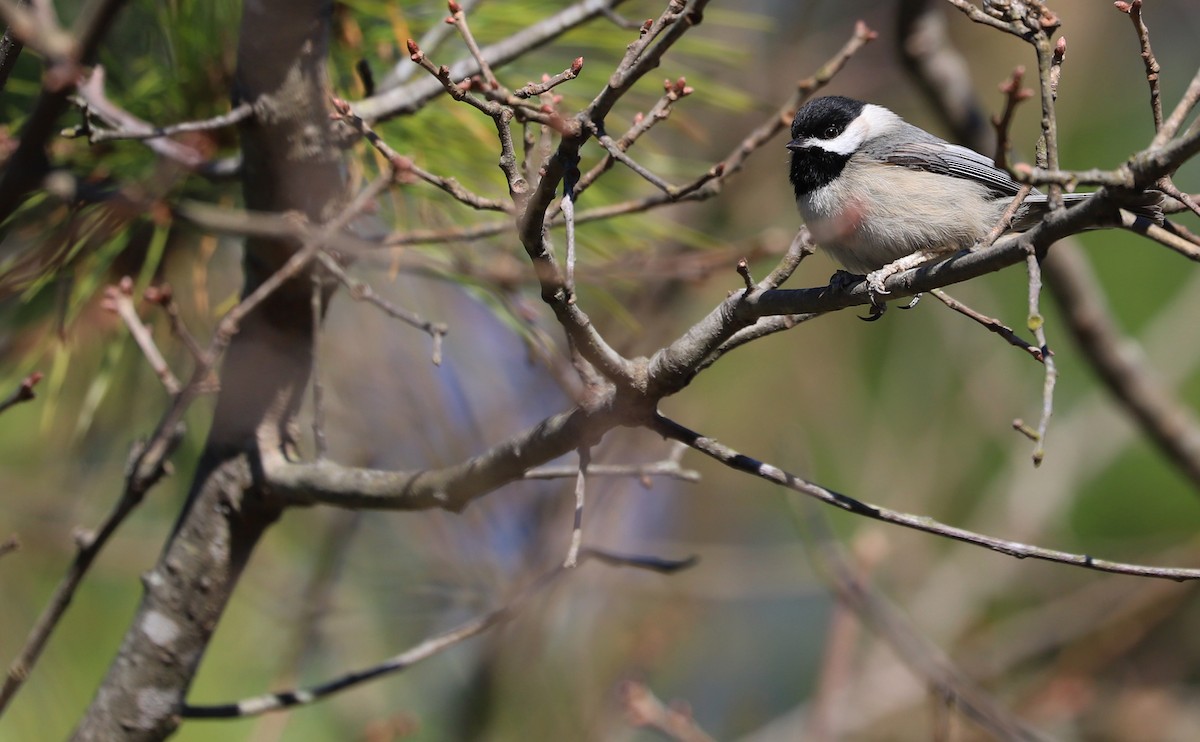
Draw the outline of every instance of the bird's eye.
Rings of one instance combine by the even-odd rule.
[[[830,125],[824,130],[823,139],[833,139],[840,135],[841,131],[841,127],[834,125]]]

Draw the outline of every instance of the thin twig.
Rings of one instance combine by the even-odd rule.
[[[604,477],[633,478],[648,486],[651,477],[662,477],[690,482],[698,482],[702,478],[697,470],[682,468],[676,460],[666,460],[644,464],[619,465],[589,464],[586,475],[590,478]],[[531,480],[563,479],[578,476],[579,466],[546,466],[527,470],[522,479]]]
[[[1060,245],[1044,266],[1047,284],[1061,309],[1064,323],[1112,395],[1140,425],[1159,448],[1190,480],[1196,487],[1200,489],[1200,422],[1190,406],[1186,404],[1149,368],[1144,354],[1136,341],[1123,335],[1116,325],[1094,272],[1080,249]]]
[[[534,596],[566,574],[568,570],[560,566],[540,576],[504,605],[466,622],[451,630],[429,638],[404,652],[375,665],[305,689],[271,693],[234,703],[211,705],[185,705],[180,712],[184,718],[231,718],[246,717],[312,703],[379,677],[402,671],[514,617]],[[593,549],[582,549],[579,555],[580,563],[592,559],[607,565],[631,567],[667,574],[690,567],[696,559],[676,560],[624,556]]]
[[[992,332],[997,334],[1004,339],[1011,345],[1025,351],[1037,361],[1044,362],[1042,350],[1018,336],[1012,328],[1005,325],[997,319],[978,312],[967,305],[948,295],[941,289],[934,289],[930,293],[949,308],[973,320]]]
[[[167,315],[172,333],[183,343],[194,361],[201,361],[206,352],[187,327],[182,318],[178,305],[174,300],[173,289],[169,284],[163,283],[156,286],[150,286],[146,288],[143,297],[146,301],[160,306]]]
[[[677,742],[716,742],[696,722],[688,706],[678,701],[674,701],[669,705],[663,703],[644,683],[628,680],[620,684],[619,693],[627,719],[632,726],[652,729]]]
[[[1142,0],[1132,0],[1132,2],[1126,2],[1120,1],[1115,3],[1116,8],[1130,17],[1138,37],[1140,48],[1140,54],[1144,64],[1147,82],[1149,86],[1151,110],[1156,133],[1163,127],[1163,116],[1160,85],[1159,81],[1161,68],[1154,54],[1151,46],[1148,28],[1144,22],[1142,15]]]
[[[1200,580],[1200,569],[1160,567],[1116,562],[1098,559],[1086,554],[1070,553],[1007,540],[943,524],[929,517],[905,513],[858,500],[820,486],[791,473],[749,457],[711,438],[695,432],[661,415],[656,415],[648,427],[669,439],[679,441],[729,467],[813,498],[828,505],[868,518],[967,543],[1018,558],[1030,558],[1105,572],[1183,581]]]
[[[585,59],[581,56],[573,60],[572,64],[563,71],[553,76],[544,76],[543,81],[536,83],[532,82],[512,92],[515,97],[525,99],[539,96],[563,83],[575,79],[580,74]]]
[[[1009,79],[998,87],[1005,96],[1003,112],[999,115],[993,116],[991,120],[996,133],[996,147],[994,159],[998,167],[1007,169],[1008,157],[1010,146],[1010,129],[1018,105],[1033,96],[1033,91],[1027,88],[1022,88],[1021,83],[1026,70],[1023,66],[1018,66],[1013,71]]]
[[[841,548],[828,520],[812,501],[790,502],[792,514],[806,551],[817,575],[825,580],[838,602],[879,636],[913,674],[928,684],[939,701],[951,701],[965,714],[998,740],[1035,740],[1041,738],[1006,709],[936,645],[919,632],[905,614],[890,602],[885,594],[871,584],[864,573],[880,557],[873,555],[854,560]],[[817,738],[828,739],[833,737],[828,733]],[[856,561],[869,563],[860,568]],[[865,548],[855,552],[868,552]]]
[[[80,82],[77,91],[86,104],[88,115],[97,117],[108,125],[122,131],[143,132],[152,135],[156,128],[121,108],[108,99],[105,90],[106,73],[102,65],[96,65],[87,79]],[[199,150],[180,141],[159,136],[144,139],[145,146],[157,154],[199,174],[209,177],[217,177],[227,174],[228,164],[222,161],[210,160]]]
[[[575,496],[575,505],[572,532],[568,552],[563,564],[564,568],[573,568],[577,566],[582,539],[582,524],[585,505],[586,491],[586,483],[591,457],[591,449],[587,446],[581,446],[578,450],[578,466],[574,492]]]
[[[36,398],[34,388],[42,379],[44,375],[40,372],[34,372],[23,380],[16,390],[9,395],[5,400],[0,401],[0,413],[1,413],[20,403],[30,401]]]
[[[313,409],[312,427],[315,458],[319,461],[326,457],[328,448],[325,431],[324,387],[322,377],[322,365],[320,359],[320,348],[323,331],[324,304],[323,299],[323,283],[319,274],[314,273],[312,277],[311,297],[312,331],[311,389]]]
[[[484,80],[493,90],[498,89],[500,85],[491,67],[470,30],[465,9],[455,0],[448,0],[448,4],[451,15],[446,19],[447,23],[455,26],[471,54],[480,68],[480,72]]]
[[[411,326],[428,334],[433,341],[432,362],[436,365],[440,365],[442,360],[442,348],[443,340],[449,329],[445,323],[428,320],[417,313],[397,306],[381,296],[367,283],[352,278],[329,253],[322,252],[318,257],[324,267],[340,282],[347,287],[353,299],[370,303],[379,308],[390,316],[400,320]]]
[[[131,297],[133,283],[131,278],[125,276],[118,285],[108,287],[105,292],[104,306],[118,315],[124,323],[149,364],[168,393],[173,396],[178,394],[182,387],[178,379],[173,373],[158,348],[150,331],[138,316]]]
[[[1170,115],[1163,122],[1162,126],[1151,143],[1150,149],[1155,149],[1163,146],[1177,134],[1195,107],[1200,101],[1200,68],[1198,68],[1187,88]]]
[[[1044,377],[1041,412],[1036,430],[1035,446],[1032,456],[1033,466],[1040,466],[1045,456],[1045,442],[1050,418],[1053,413],[1054,392],[1057,378],[1057,366],[1047,343],[1044,317],[1040,311],[1040,298],[1042,285],[1040,261],[1036,255],[1030,254],[1026,261],[1028,276],[1029,292],[1028,327],[1033,332],[1041,353],[1045,372]]]
[[[398,182],[411,182],[410,178],[415,177],[438,188],[462,203],[475,209],[495,211],[508,211],[508,206],[500,201],[479,196],[465,188],[454,178],[447,178],[435,175],[417,166],[412,159],[399,153],[394,149],[341,99],[336,98],[331,102],[335,110],[334,116],[350,125],[383,155],[395,172],[395,177]]]
[[[210,130],[232,126],[250,117],[254,112],[254,106],[248,102],[244,102],[232,108],[229,112],[205,119],[160,126],[150,125],[134,125],[129,128],[99,129],[92,127],[69,129],[63,130],[62,135],[69,138],[75,136],[86,136],[90,143],[121,140],[145,140],[171,136],[182,133]]]

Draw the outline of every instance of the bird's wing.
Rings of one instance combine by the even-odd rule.
[[[964,179],[980,183],[999,196],[1014,196],[1021,186],[1005,171],[997,167],[991,159],[968,148],[948,143],[927,133],[925,137],[917,138],[894,147],[888,152],[878,154],[880,161],[890,164]]]

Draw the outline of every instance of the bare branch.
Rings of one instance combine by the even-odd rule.
[[[1163,452],[1196,486],[1200,488],[1200,422],[1187,404],[1182,403],[1147,366],[1146,360],[1135,342],[1122,335],[1114,323],[1095,276],[1083,254],[1077,249],[1056,249],[1046,264],[1045,277],[1062,311],[1064,322],[1112,395],[1134,418]]]
[[[210,130],[232,126],[254,114],[253,104],[243,102],[226,113],[206,119],[159,126],[147,124],[143,125],[131,116],[124,120],[130,123],[137,122],[129,129],[97,129],[89,127],[64,130],[62,134],[67,137],[78,136],[86,136],[91,143],[120,140],[145,140],[172,136],[182,133]],[[110,113],[120,109],[113,107],[105,108]]]
[[[1023,101],[1032,97],[1033,91],[1027,88],[1020,87],[1025,71],[1024,67],[1018,66],[1013,72],[1008,80],[1000,85],[1000,90],[1005,96],[1005,104],[1002,114],[992,117],[992,123],[996,133],[996,149],[994,158],[998,167],[1007,168],[1009,149],[1009,137],[1011,125],[1017,106]]]
[[[0,400],[0,413],[1,413],[18,404],[36,399],[34,388],[42,379],[44,375],[40,372],[34,372],[23,380],[16,390],[3,400]]]
[[[587,446],[581,446],[578,450],[578,466],[574,492],[575,500],[574,519],[570,544],[563,566],[569,569],[577,566],[582,539],[582,523],[585,505],[586,493],[586,482],[591,459],[591,448]]]
[[[532,24],[502,41],[481,48],[480,54],[494,70],[553,40],[571,29],[590,21],[619,6],[625,0],[580,0],[554,15]],[[430,80],[420,80],[381,93],[373,97],[351,104],[355,111],[366,120],[373,121],[416,112],[442,91],[441,84]],[[449,66],[450,79],[461,80],[480,73],[479,64],[469,56]]]
[[[448,0],[450,15],[446,20],[447,23],[455,26],[475,61],[479,66],[481,74],[486,84],[493,89],[499,88],[500,84],[470,30],[465,11],[461,5],[455,0]]]
[[[109,286],[105,293],[105,306],[118,315],[125,324],[134,340],[168,393],[173,396],[179,393],[182,385],[172,372],[158,348],[150,331],[138,316],[131,298],[133,283],[131,278],[126,277],[116,286]]]
[[[713,439],[695,432],[658,414],[650,427],[667,439],[680,441],[731,468],[757,477],[813,498],[823,503],[868,518],[960,541],[1018,558],[1030,558],[1106,572],[1183,581],[1200,579],[1200,569],[1158,567],[1101,560],[1085,554],[1075,554],[1006,540],[943,524],[928,517],[904,513],[861,501],[812,483],[793,474],[747,456]]]
[[[967,305],[953,298],[940,289],[934,289],[930,293],[949,308],[973,320],[992,332],[997,334],[1011,345],[1027,352],[1031,357],[1040,362],[1044,361],[1042,350],[1021,338],[1009,327],[1005,325],[997,319],[978,312]]]
[[[1150,101],[1155,131],[1161,131],[1163,124],[1163,115],[1159,79],[1161,68],[1153,52],[1150,41],[1148,29],[1142,17],[1142,0],[1132,0],[1132,2],[1117,1],[1114,6],[1120,11],[1127,14],[1130,18],[1138,38],[1150,93]]]
[[[1027,324],[1039,346],[1045,371],[1044,378],[1041,413],[1036,431],[1035,441],[1036,445],[1032,456],[1033,466],[1040,466],[1045,455],[1045,442],[1050,418],[1053,412],[1054,391],[1057,379],[1057,365],[1047,343],[1044,318],[1040,310],[1040,297],[1042,284],[1040,262],[1038,256],[1031,253],[1026,259],[1028,275],[1029,299]]]
[[[575,79],[581,71],[583,66],[583,56],[577,58],[565,70],[553,76],[547,76],[539,83],[531,82],[513,92],[514,96],[518,98],[529,98],[536,97],[567,81]]]
[[[440,365],[442,342],[449,329],[445,323],[431,321],[414,312],[398,307],[376,293],[369,284],[351,278],[335,259],[326,252],[322,252],[318,257],[324,267],[340,282],[348,288],[352,298],[373,304],[389,315],[403,322],[430,335],[434,343],[432,360],[435,365]]]
[[[402,653],[380,663],[304,690],[271,693],[234,703],[215,705],[185,705],[181,711],[184,718],[229,718],[246,717],[312,703],[376,678],[402,671],[511,619],[536,595],[569,572],[561,566],[542,575],[520,591],[504,605],[466,622],[451,630],[425,640]],[[595,549],[583,549],[579,555],[581,563],[591,559],[610,566],[632,567],[667,574],[693,566],[695,559],[675,560],[623,556]]]
[[[222,163],[208,160],[203,153],[188,145],[156,133],[155,127],[122,109],[107,98],[105,91],[105,69],[97,64],[86,79],[79,83],[78,92],[86,104],[88,114],[93,115],[118,131],[145,134],[136,138],[145,140],[145,145],[157,154],[201,175],[222,175],[227,168]],[[236,120],[241,120],[249,116],[253,111],[240,111],[245,106],[240,106],[228,116],[236,116]]]
[[[688,706],[677,701],[666,706],[645,684],[629,680],[622,683],[619,690],[627,718],[632,726],[650,728],[677,742],[716,742],[695,721]]]

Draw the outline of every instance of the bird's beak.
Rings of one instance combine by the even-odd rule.
[[[787,144],[786,147],[793,152],[801,150],[805,148],[803,141],[799,139],[794,139]]]

